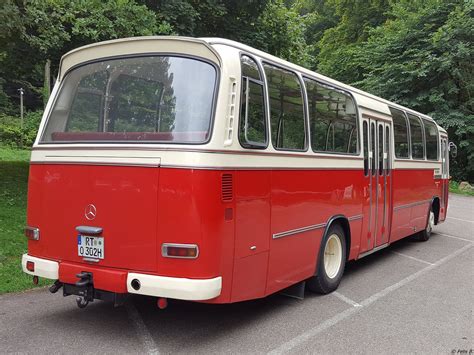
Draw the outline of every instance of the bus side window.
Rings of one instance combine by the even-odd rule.
[[[395,156],[398,158],[409,158],[409,141],[407,121],[405,115],[402,111],[396,109],[390,108],[393,120],[394,134],[394,138]]]
[[[355,103],[351,96],[345,92],[305,77],[304,80],[307,92],[310,123],[311,131],[311,143],[313,151],[318,152],[324,152],[345,153],[354,154],[358,152],[358,134]]]
[[[385,139],[386,148],[385,150],[387,155],[386,162],[386,175],[389,175],[390,173],[391,166],[390,165],[391,156],[390,147],[390,138],[391,140],[390,133],[390,129],[388,125],[386,128],[386,141]]]
[[[363,125],[363,143],[364,163],[364,175],[368,177],[369,163],[368,149],[369,145],[368,138],[369,138],[368,133],[368,122],[364,120]]]
[[[375,175],[376,163],[376,156],[377,158],[376,151],[376,136],[375,123],[373,122],[371,122],[371,150],[372,154],[371,165],[372,175]]]
[[[435,123],[434,123],[430,121],[424,120],[425,134],[426,147],[427,157],[428,160],[438,160],[438,131]]]
[[[383,175],[384,168],[383,167],[383,160],[384,162],[383,153],[383,125],[381,124],[379,124],[378,129],[378,138],[379,142],[378,145],[378,162],[379,166],[378,171],[379,169],[379,175]]]
[[[266,148],[268,140],[267,135],[265,112],[264,87],[260,72],[258,67],[254,60],[247,56],[241,56],[242,79],[241,86],[242,84],[241,104],[239,130],[239,140],[242,146],[246,148],[257,148],[262,149]]]
[[[425,154],[424,153],[424,149],[425,147],[423,139],[423,129],[421,121],[419,117],[409,114],[408,115],[410,125],[411,139],[412,159],[424,159]]]
[[[275,149],[297,150],[301,151],[306,149],[306,134],[303,93],[300,82],[296,74],[287,70],[265,63],[263,65],[266,76],[268,92],[268,96],[270,101],[270,110],[272,143]]]

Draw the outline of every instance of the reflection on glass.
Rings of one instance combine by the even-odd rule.
[[[108,60],[85,65],[75,69],[67,75],[48,121],[41,142],[74,141],[155,141],[190,143],[198,143],[206,141],[209,135],[216,75],[215,68],[210,64],[190,58],[155,56]]]

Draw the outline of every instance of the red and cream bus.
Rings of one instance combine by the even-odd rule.
[[[97,298],[122,302],[127,293],[212,303],[229,303],[264,297],[290,287],[328,293],[338,288],[347,261],[358,259],[383,248],[400,239],[417,233],[420,240],[428,240],[433,226],[445,220],[448,201],[448,139],[446,131],[427,116],[336,81],[240,43],[217,38],[145,37],[109,41],[82,47],[63,55],[57,80],[32,150],[29,180],[27,220],[28,253],[22,256],[23,271],[31,275],[55,280],[51,293],[63,288],[64,295],[78,295],[79,307]]]

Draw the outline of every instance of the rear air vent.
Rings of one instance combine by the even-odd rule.
[[[228,202],[232,201],[233,197],[233,175],[231,174],[222,174],[222,201],[227,202]]]

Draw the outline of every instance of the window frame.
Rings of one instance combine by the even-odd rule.
[[[393,156],[394,156],[396,160],[411,160],[411,135],[410,126],[407,115],[404,110],[391,106],[389,106],[390,114],[392,123],[393,137],[394,137],[393,142]],[[406,125],[407,129],[408,145],[408,157],[398,157],[396,153],[395,142],[395,126],[392,111],[390,110],[394,110],[398,111],[402,113],[405,120]]]
[[[146,52],[142,53],[122,55],[106,56],[85,61],[71,67],[62,75],[62,79],[47,113],[46,118],[40,132],[37,134],[37,145],[66,145],[70,144],[99,145],[115,145],[124,146],[128,144],[133,145],[151,145],[155,144],[186,145],[205,145],[209,143],[213,137],[216,118],[217,106],[222,74],[222,68],[216,63],[206,58],[195,55],[170,52]],[[141,58],[145,57],[173,57],[197,60],[212,66],[215,71],[215,79],[212,97],[208,136],[206,140],[201,142],[189,142],[157,141],[140,141],[126,140],[112,141],[64,141],[44,142],[43,139],[50,117],[66,81],[68,74],[74,70],[87,65],[110,60]]]
[[[239,142],[242,148],[247,149],[253,149],[264,150],[268,148],[271,139],[271,135],[269,131],[269,126],[268,99],[265,73],[264,72],[263,67],[259,60],[254,56],[246,52],[240,51],[239,55],[240,73],[241,71],[240,80],[241,89],[240,92],[240,100],[242,100],[243,82],[242,57],[245,56],[249,58],[255,62],[257,66],[261,79],[260,81],[252,78],[246,77],[248,81],[249,80],[262,85],[263,89],[263,107],[264,113],[265,135],[265,143],[259,146],[258,142],[249,142],[246,136],[247,132],[245,132],[245,140],[250,143],[258,143],[254,145],[246,146],[246,143],[241,141],[240,127],[241,121],[241,111],[242,103],[243,102],[239,101],[239,114],[237,134]],[[247,118],[247,111],[246,113],[246,120]]]
[[[425,130],[424,123],[421,117],[410,112],[405,112],[410,128],[409,127],[410,135],[410,157],[412,160],[419,161],[424,161],[426,160],[427,152],[426,147]],[[423,155],[423,158],[414,158],[413,155],[413,149],[412,144],[413,146],[412,135],[411,124],[410,120],[410,116],[411,116],[419,120],[422,132]]]
[[[356,113],[356,122],[357,134],[356,138],[357,140],[356,149],[356,153],[341,152],[325,151],[314,150],[312,147],[311,132],[309,112],[309,100],[307,100],[307,118],[308,124],[309,142],[312,152],[316,154],[328,154],[342,156],[360,157],[362,152],[361,147],[361,142],[360,121],[359,108],[356,100],[354,96],[351,92],[331,83],[312,77],[304,73],[302,76],[303,86],[304,84],[305,95],[307,98],[307,90],[306,85],[304,79],[308,79],[317,83],[340,91],[348,95],[352,100],[354,104]]]
[[[268,113],[268,119],[269,139],[273,148],[276,151],[282,151],[291,152],[304,153],[308,152],[309,148],[309,134],[308,115],[306,103],[306,90],[302,79],[302,75],[298,72],[292,69],[280,64],[275,63],[266,59],[261,59],[261,63],[263,70],[264,77],[266,90],[266,94]],[[305,142],[304,149],[299,149],[281,148],[275,147],[272,136],[271,125],[271,105],[269,96],[268,83],[267,76],[264,68],[264,64],[289,72],[295,75],[300,85],[301,96],[303,100],[302,104],[303,108],[303,115],[305,132],[304,136],[305,138]]]
[[[426,155],[426,160],[431,162],[438,161],[439,163],[440,159],[440,140],[441,140],[440,136],[440,132],[438,126],[434,120],[429,120],[425,118],[421,118],[423,122],[424,131],[424,133],[426,137],[426,133],[425,130],[426,130],[424,121],[426,121],[434,125],[437,133],[437,137],[436,141],[437,147],[437,155],[436,159],[429,159],[427,154]],[[425,152],[427,153],[427,142],[425,137]]]

